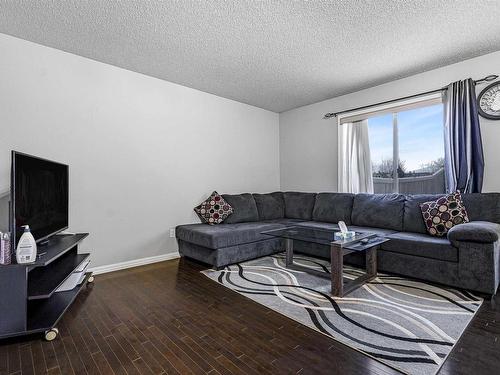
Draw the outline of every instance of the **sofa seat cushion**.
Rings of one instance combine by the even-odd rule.
[[[227,194],[223,194],[222,196],[227,203],[232,207],[233,211],[232,215],[228,216],[223,222],[227,224],[249,222],[254,222],[259,220],[259,217],[256,203],[252,194],[246,193],[241,194],[237,194],[233,195]]]
[[[281,224],[284,226],[292,226],[300,224],[304,222],[304,220],[298,219],[288,219],[285,218],[281,219],[277,219],[261,221],[264,223]]]
[[[192,243],[212,249],[216,249],[224,247],[232,246],[270,239],[271,237],[260,233],[264,231],[283,228],[287,225],[279,223],[253,222],[247,222],[249,223],[221,224],[214,226],[203,224],[193,224],[181,225],[176,228],[176,237],[184,241]]]
[[[397,253],[420,257],[453,262],[458,262],[458,249],[451,244],[449,240],[445,238],[435,237],[426,234],[405,232],[401,232],[397,233],[393,233],[387,237],[391,240],[380,245],[382,250]]]
[[[295,225],[310,227],[316,229],[321,229],[334,231],[338,231],[339,229],[337,224],[333,223],[326,222],[310,221],[303,221],[298,223]]]
[[[346,193],[318,193],[316,196],[312,217],[313,220],[323,222],[337,223],[340,221],[344,221],[347,225],[351,225],[351,218],[354,194]]]
[[[321,229],[334,231],[338,231],[339,229],[338,225],[333,223],[310,221],[303,221],[305,222],[300,222],[294,225],[304,226],[313,228],[317,229]],[[347,229],[359,232],[367,232],[374,233],[380,236],[387,236],[393,233],[396,233],[396,231],[392,230],[377,228],[356,226],[350,225]]]
[[[405,196],[400,194],[357,194],[354,198],[351,223],[355,225],[374,227],[399,231],[403,231],[403,221],[405,200]]]

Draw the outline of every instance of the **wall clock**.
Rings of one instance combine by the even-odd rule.
[[[478,110],[480,115],[485,118],[495,120],[500,120],[500,80],[499,82],[495,82],[489,85],[481,91],[479,95],[477,100],[478,106]]]

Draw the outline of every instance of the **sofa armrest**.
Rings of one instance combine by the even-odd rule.
[[[500,239],[500,225],[495,223],[483,221],[473,221],[466,223],[457,225],[451,228],[448,232],[448,238],[452,244],[456,244],[459,242],[493,243]]]

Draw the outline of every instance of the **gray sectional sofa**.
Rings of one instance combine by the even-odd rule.
[[[294,225],[300,225],[333,230],[337,229],[336,223],[342,219],[352,230],[374,232],[388,237],[390,241],[383,243],[378,253],[378,264],[379,270],[408,276],[489,294],[495,294],[500,281],[500,193],[464,194],[463,199],[471,222],[453,227],[445,238],[432,237],[427,234],[420,210],[419,204],[436,199],[438,195],[364,194],[326,193],[277,192],[266,194],[222,195],[234,209],[234,214],[228,217],[224,223],[219,225],[197,224],[179,225],[176,230],[180,254],[219,268],[231,264],[284,251],[283,241],[260,233],[266,230],[276,229]],[[307,243],[294,242],[294,249],[305,254],[329,258],[329,247]],[[354,256],[346,260],[355,263],[361,261]]]

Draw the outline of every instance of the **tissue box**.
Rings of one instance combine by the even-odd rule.
[[[334,237],[334,238],[336,241],[350,239],[355,237],[356,233],[357,232],[351,231],[349,231],[345,233],[339,232],[335,232]]]

